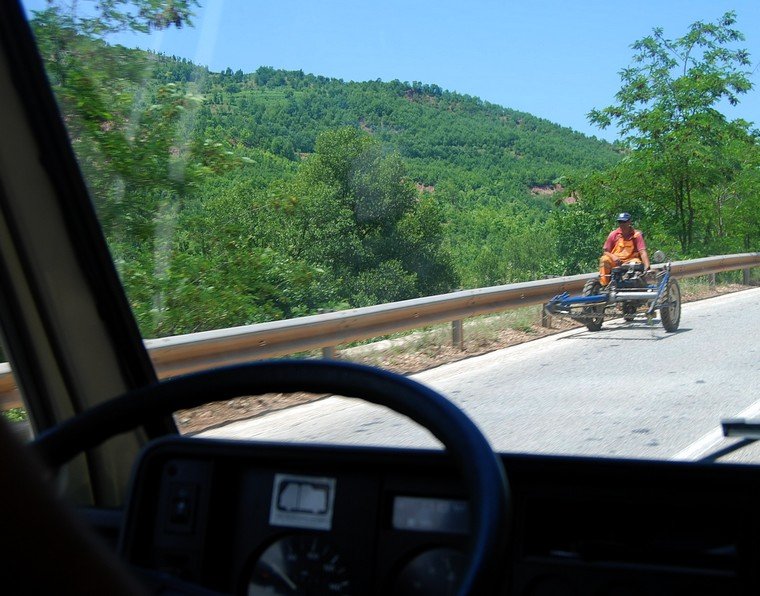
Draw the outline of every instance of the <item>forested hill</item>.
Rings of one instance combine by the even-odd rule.
[[[444,90],[436,85],[395,81],[350,82],[292,71],[261,67],[253,73],[233,72],[212,73],[187,61],[159,56],[162,82],[194,83],[206,99],[195,124],[202,132],[246,147],[263,149],[292,160],[313,152],[317,135],[324,130],[347,125],[361,128],[371,134],[389,149],[398,151],[405,160],[410,176],[419,184],[431,188],[447,181],[458,189],[478,191],[477,195],[505,202],[531,199],[531,189],[551,187],[565,176],[606,168],[619,161],[619,154],[612,145],[527,114],[485,102],[477,98]]]

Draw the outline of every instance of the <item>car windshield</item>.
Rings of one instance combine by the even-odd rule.
[[[271,2],[187,0],[25,0],[24,5],[55,96],[131,309],[160,378],[222,365],[268,358],[334,358],[374,365],[413,376],[455,401],[502,451],[610,457],[700,460],[727,446],[720,420],[760,418],[760,363],[755,333],[760,327],[760,173],[758,63],[760,56],[760,5],[754,0],[688,2],[591,3],[587,8],[561,2]],[[276,394],[240,398],[176,413],[176,425],[183,434],[376,445],[438,446],[436,439],[394,414],[338,396]],[[751,447],[726,455],[721,461],[755,462],[760,451]],[[5,399],[8,414],[23,420],[23,404]]]

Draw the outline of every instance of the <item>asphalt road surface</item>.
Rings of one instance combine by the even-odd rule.
[[[667,459],[697,460],[739,441],[721,437],[720,419],[760,417],[760,288],[684,305],[679,331],[667,334],[658,322],[654,325],[608,320],[601,331],[574,330],[427,371],[413,377],[437,390],[459,405],[479,426],[498,451]],[[208,431],[204,436],[329,443],[432,447],[440,445],[434,437],[403,417],[353,399],[334,397]],[[760,463],[760,446],[752,445],[719,460]]]

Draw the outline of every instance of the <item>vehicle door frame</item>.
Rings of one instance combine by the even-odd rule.
[[[0,161],[0,328],[8,357],[35,431],[48,429],[67,418],[132,389],[157,382],[157,378],[111,257],[47,77],[21,3],[14,0],[0,3]],[[63,491],[77,502],[105,506],[120,506],[135,456],[147,438],[178,432],[171,417],[148,427],[120,437],[73,464],[58,476]]]

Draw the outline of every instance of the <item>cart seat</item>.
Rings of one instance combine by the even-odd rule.
[[[632,263],[621,266],[615,267],[611,271],[614,273],[622,274],[629,271],[640,272],[646,271],[643,263]]]

